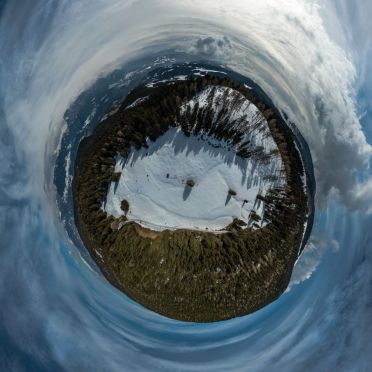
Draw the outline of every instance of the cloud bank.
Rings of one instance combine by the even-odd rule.
[[[291,0],[179,1],[163,0],[51,1],[5,1],[0,10],[0,172],[0,338],[3,351],[0,356],[0,370],[183,370],[188,371],[265,370],[366,370],[372,360],[369,354],[372,331],[368,319],[371,312],[372,265],[370,233],[372,186],[369,168],[372,134],[368,129],[372,86],[368,80],[371,32],[369,21],[372,11],[368,1],[298,1]],[[155,65],[158,56],[176,57],[182,60],[201,60],[224,65],[256,81],[284,113],[297,125],[308,142],[314,159],[317,184],[317,216],[313,240],[294,272],[291,290],[270,306],[250,316],[216,324],[192,325],[166,319],[143,308],[116,291],[86,262],[78,249],[68,240],[56,210],[51,179],[54,157],[62,131],[67,129],[63,115],[77,97],[101,77],[140,58],[144,61],[127,72],[133,75]],[[365,120],[358,120],[363,111]]]

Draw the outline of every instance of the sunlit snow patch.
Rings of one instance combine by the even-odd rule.
[[[153,230],[175,229],[197,229],[213,231],[222,230],[237,218],[248,224],[251,211],[255,210],[262,219],[264,203],[257,199],[257,194],[264,195],[274,184],[266,176],[280,171],[281,161],[258,165],[253,158],[244,159],[238,156],[228,143],[217,140],[204,134],[187,136],[178,128],[170,128],[166,133],[158,138],[155,142],[147,141],[149,148],[133,149],[127,160],[118,155],[115,170],[122,173],[118,183],[112,182],[109,188],[106,201],[103,207],[107,213],[116,217],[124,215],[121,205],[122,200],[126,199],[130,206],[127,218]],[[195,184],[192,188],[185,183],[191,178]],[[229,190],[234,190],[237,195],[229,196]]]

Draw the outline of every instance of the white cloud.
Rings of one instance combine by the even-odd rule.
[[[274,306],[275,313],[266,320],[265,313],[219,325],[183,327],[152,314],[120,296],[99,279],[79,268],[75,260],[63,250],[56,252],[50,248],[65,243],[50,225],[54,220],[43,211],[49,206],[44,189],[44,173],[50,162],[63,121],[61,116],[74,98],[100,76],[138,55],[148,55],[173,48],[221,63],[253,78],[298,125],[310,145],[315,162],[320,202],[328,206],[327,192],[336,189],[347,206],[369,210],[372,198],[372,184],[368,176],[359,184],[354,175],[360,169],[367,169],[371,151],[358,120],[353,89],[354,81],[360,86],[368,77],[368,56],[370,52],[370,1],[338,1],[334,2],[336,10],[321,7],[324,2],[293,0],[204,0],[200,1],[180,0],[95,1],[91,0],[49,2],[35,0],[21,2],[11,1],[0,22],[0,103],[2,109],[0,125],[4,134],[0,148],[0,159],[7,164],[0,169],[1,203],[8,205],[1,210],[0,242],[3,313],[24,315],[23,322],[9,324],[9,342],[17,352],[48,350],[43,355],[34,355],[39,360],[54,359],[74,369],[84,368],[86,360],[96,354],[94,368],[119,369],[128,362],[165,368],[171,358],[171,370],[183,368],[198,369],[199,363],[187,364],[194,356],[205,368],[230,370],[238,363],[245,370],[249,364],[258,370],[286,356],[291,357],[290,369],[311,356],[320,363],[324,343],[334,359],[330,366],[337,367],[337,358],[345,355],[354,361],[360,361],[366,349],[361,345],[356,349],[337,342],[339,328],[344,329],[342,341],[347,341],[351,323],[358,332],[371,332],[361,324],[368,318],[368,303],[371,284],[365,281],[370,265],[366,265],[359,276],[349,282],[341,295],[343,312],[338,314],[339,302],[330,303],[327,314],[334,322],[324,319],[323,302],[332,289],[324,285],[298,299],[293,307]],[[326,246],[313,242],[296,268],[292,282],[299,282],[313,273]],[[336,272],[344,279],[354,267],[340,260],[343,266],[336,268],[328,265],[329,277]],[[342,252],[348,258],[358,259],[364,253],[349,242],[350,249]],[[371,227],[359,224],[360,231],[351,226],[353,240]],[[355,20],[347,19],[348,7],[356,5]],[[357,324],[349,321],[355,318],[353,302],[360,304]],[[320,291],[322,296],[314,306],[313,294]],[[36,340],[42,340],[42,348],[30,348]],[[337,45],[331,40],[329,33],[339,36]],[[44,201],[44,209],[39,207],[41,197]],[[328,330],[317,335],[317,328]],[[300,337],[303,348],[296,347]],[[23,207],[17,203],[21,194]],[[358,340],[356,332],[351,340]]]
[[[310,278],[317,268],[321,261],[323,256],[326,252],[328,250],[335,252],[339,249],[339,242],[334,239],[327,240],[320,238],[312,237],[308,242],[301,256],[297,262],[292,273],[291,280],[289,285],[286,291],[288,292],[295,285],[299,284],[304,281]]]

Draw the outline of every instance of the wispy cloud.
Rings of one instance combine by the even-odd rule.
[[[0,17],[0,296],[0,338],[7,351],[0,356],[0,368],[20,370],[27,364],[36,370],[64,368],[74,370],[139,368],[157,370],[271,370],[277,366],[288,370],[311,369],[315,364],[319,370],[364,368],[369,359],[371,332],[367,319],[370,313],[371,292],[370,219],[364,214],[372,210],[372,185],[368,167],[372,150],[359,121],[358,90],[363,90],[366,103],[372,98],[371,69],[371,6],[369,1],[229,0],[178,1],[174,0],[41,1],[8,1]],[[66,239],[50,201],[52,196],[45,188],[45,173],[53,166],[52,159],[63,125],[63,114],[76,97],[99,77],[139,56],[149,58],[165,50],[183,53],[189,58],[209,60],[225,65],[254,79],[300,129],[310,146],[314,161],[318,188],[317,205],[326,216],[316,224],[316,234],[295,270],[292,280],[292,290],[268,308],[251,316],[224,323],[205,325],[185,325],[154,314],[133,303],[108,285],[99,274],[86,268],[77,251]],[[324,264],[320,275],[313,275],[328,247],[339,248]],[[334,198],[346,206],[338,210],[330,202]],[[350,209],[359,211],[354,222]],[[308,289],[303,281],[312,275]]]

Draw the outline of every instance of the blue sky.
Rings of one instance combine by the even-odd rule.
[[[371,234],[372,179],[369,168],[372,137],[371,25],[372,7],[368,0],[314,1],[296,0],[232,1],[112,0],[50,1],[6,1],[0,20],[0,209],[0,370],[93,370],[268,371],[272,370],[367,371],[371,362],[372,271]],[[282,110],[297,124],[310,145],[314,161],[318,188],[316,225],[308,248],[296,267],[290,291],[273,304],[250,316],[210,325],[188,324],[166,319],[141,307],[110,286],[84,259],[68,237],[60,220],[51,176],[60,138],[67,126],[62,117],[73,102],[100,77],[131,62],[130,72],[147,67],[134,62],[140,57],[151,65],[164,50],[182,53],[189,59],[205,58],[212,63],[220,63],[256,81]]]

